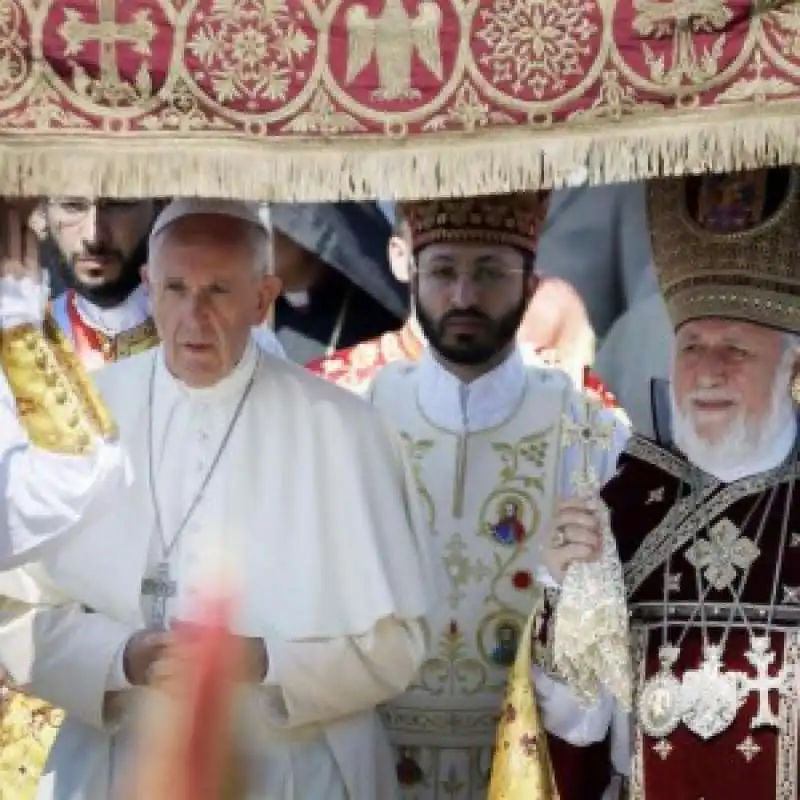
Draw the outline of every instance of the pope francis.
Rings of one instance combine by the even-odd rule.
[[[15,683],[67,712],[49,759],[37,796],[57,800],[104,800],[115,796],[131,751],[132,723],[171,640],[171,623],[188,620],[209,576],[224,562],[238,592],[234,629],[245,652],[247,666],[236,724],[248,800],[390,800],[396,791],[392,760],[374,708],[405,690],[424,656],[424,621],[436,598],[426,544],[427,531],[411,471],[398,441],[378,415],[359,399],[253,346],[249,329],[262,321],[280,286],[270,275],[270,237],[253,206],[228,201],[182,200],[167,206],[152,229],[146,275],[162,346],[98,372],[97,385],[117,424],[127,472],[117,489],[112,509],[84,513],[70,547],[45,552],[40,563],[0,575],[0,593],[17,600],[0,625],[0,659]]]

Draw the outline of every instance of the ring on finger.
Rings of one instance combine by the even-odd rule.
[[[564,546],[568,543],[568,539],[565,531],[562,526],[558,526],[555,531],[552,538],[552,542],[554,547],[559,548]]]

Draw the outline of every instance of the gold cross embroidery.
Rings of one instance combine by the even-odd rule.
[[[98,0],[98,23],[86,23],[79,10],[68,8],[64,10],[65,20],[59,28],[59,33],[65,43],[65,56],[77,56],[86,43],[97,42],[100,48],[100,78],[95,87],[98,96],[92,99],[107,101],[113,106],[136,98],[136,92],[123,81],[119,73],[117,58],[117,46],[122,43],[129,43],[136,53],[143,56],[150,55],[150,46],[158,31],[147,9],[136,11],[132,22],[122,23],[117,22],[117,0]]]

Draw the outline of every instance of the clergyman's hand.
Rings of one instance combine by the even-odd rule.
[[[171,635],[167,632],[143,630],[136,633],[129,639],[125,647],[123,659],[125,674],[129,682],[135,686],[144,686],[150,683],[152,673],[156,665],[164,655],[171,641]]]
[[[265,644],[263,639],[230,635],[231,646],[238,650],[236,678],[239,682],[246,683],[260,684],[264,681],[269,667],[269,660]],[[160,680],[169,681],[173,671],[180,668],[179,664],[170,664],[167,658],[153,667],[153,675],[158,674]],[[189,631],[193,628],[198,627],[198,623],[176,620],[172,620],[170,624],[172,631]]]
[[[41,279],[39,252],[39,240],[32,224],[37,207],[38,201],[30,199],[21,200],[4,198],[0,200],[0,278],[7,277],[19,280],[27,277],[38,283]]]
[[[569,566],[574,562],[594,562],[601,556],[603,530],[598,509],[599,500],[586,500],[572,499],[560,504],[549,531],[545,535],[542,546],[543,560],[553,579],[560,584],[563,580]]]

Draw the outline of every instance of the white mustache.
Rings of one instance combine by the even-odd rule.
[[[724,390],[710,389],[707,390],[699,389],[688,393],[686,397],[686,402],[715,403],[732,403],[736,404],[740,403],[742,398],[740,394]]]

